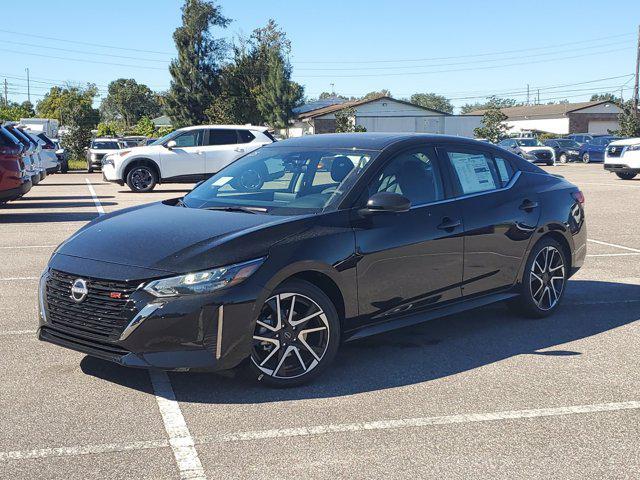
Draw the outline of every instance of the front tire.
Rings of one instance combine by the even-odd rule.
[[[263,305],[255,326],[250,361],[250,367],[257,376],[258,380],[275,387],[293,387],[309,382],[322,373],[333,360],[337,352],[340,340],[340,322],[335,306],[326,294],[317,287],[305,281],[291,280],[284,283],[276,289]]]
[[[584,153],[582,157],[582,162],[586,164],[588,164],[590,161],[590,157],[588,153]]]
[[[126,182],[132,192],[141,193],[152,191],[158,180],[157,175],[154,169],[146,165],[135,165],[128,173],[126,177]]]
[[[562,164],[566,164],[568,160],[567,154],[563,153],[559,156],[559,162]]]
[[[631,180],[636,177],[637,174],[632,172],[616,172],[616,174],[620,179],[625,180]]]
[[[568,275],[568,262],[560,244],[551,238],[542,238],[534,247],[526,263],[520,290],[520,296],[509,303],[510,307],[518,313],[530,318],[541,318],[551,315],[558,307],[563,296]]]

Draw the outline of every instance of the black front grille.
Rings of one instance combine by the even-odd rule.
[[[534,152],[535,157],[542,160],[548,160],[552,158],[551,152],[547,151],[538,151]]]
[[[71,288],[74,281],[81,277],[52,269],[49,275],[46,286],[47,320],[52,327],[71,334],[101,341],[112,341],[117,340],[134,315],[134,306],[129,300],[130,296],[136,289],[140,282],[130,283],[82,277],[86,282],[88,291],[86,298],[82,302],[78,303],[71,298]],[[121,298],[112,298],[117,296]]]
[[[96,160],[100,160],[107,154],[102,153],[99,153],[95,154],[95,156]]]
[[[607,149],[607,155],[610,157],[620,157],[622,153],[624,147],[622,146],[609,146]]]

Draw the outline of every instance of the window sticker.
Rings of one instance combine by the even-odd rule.
[[[227,183],[234,178],[232,177],[221,177],[212,183],[212,187],[221,186],[225,185]]]
[[[495,182],[489,166],[488,159],[483,155],[451,153],[450,157],[459,179],[464,194],[467,194],[496,189]]]

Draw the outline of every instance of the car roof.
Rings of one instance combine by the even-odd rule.
[[[99,138],[94,138],[93,141],[107,141],[118,142],[119,139],[118,138],[108,137],[97,137]]]
[[[178,130],[182,131],[186,131],[198,129],[236,129],[251,130],[263,132],[268,130],[268,127],[261,126],[245,125],[198,125],[196,126],[185,127]]]
[[[412,133],[397,133],[367,132],[365,133],[345,133],[309,135],[301,137],[297,137],[284,140],[264,146],[263,148],[294,147],[317,148],[355,149],[374,150],[382,150],[391,145],[401,142],[419,139],[428,142],[437,142],[450,141],[458,143],[479,144],[477,143],[487,144],[470,138],[445,135]]]

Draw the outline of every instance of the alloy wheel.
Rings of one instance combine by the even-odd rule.
[[[582,158],[583,163],[589,163],[590,159],[589,154],[587,153],[585,153]]]
[[[565,269],[563,256],[554,246],[545,246],[537,255],[531,267],[530,276],[530,289],[533,300],[537,307],[544,311],[554,308],[560,299],[564,287],[565,279]]]
[[[330,328],[326,313],[313,299],[299,293],[281,293],[271,297],[264,303],[254,331],[251,359],[255,366],[266,375],[279,379],[293,379],[307,374],[317,367],[327,352],[330,336]]]
[[[144,190],[150,186],[153,181],[153,177],[151,173],[148,169],[144,168],[137,168],[132,171],[131,176],[131,181],[134,187],[138,190]]]
[[[560,155],[559,160],[561,164],[566,164],[567,162],[567,157],[564,153]]]

